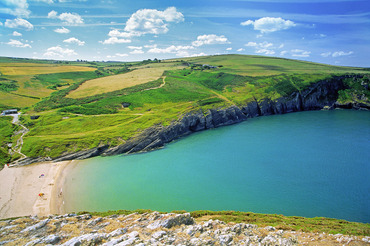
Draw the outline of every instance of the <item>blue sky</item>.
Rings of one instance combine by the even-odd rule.
[[[161,59],[204,55],[227,54],[237,54],[260,55],[289,58],[338,65],[370,67],[370,0],[262,0],[258,1],[242,0],[163,0],[159,1],[147,0],[0,0],[0,56],[4,56],[69,60],[102,60],[133,61],[156,58]]]

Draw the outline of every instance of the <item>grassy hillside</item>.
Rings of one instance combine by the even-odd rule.
[[[0,98],[4,107],[22,107],[23,114],[22,121],[31,131],[24,138],[23,153],[31,157],[42,156],[56,157],[61,154],[95,147],[103,144],[118,145],[143,130],[156,124],[168,125],[186,112],[202,109],[205,113],[209,108],[225,107],[232,105],[244,105],[252,100],[273,99],[289,95],[293,92],[303,90],[313,83],[337,75],[352,73],[369,73],[367,69],[335,66],[285,59],[255,56],[223,55],[159,61],[148,60],[134,63],[72,62],[40,61],[0,58],[0,71],[2,71],[0,83]],[[339,93],[343,102],[354,100],[359,94],[364,96],[357,100],[368,100],[370,93],[364,86],[352,81],[346,81],[351,89]],[[38,119],[31,120],[29,115],[39,115]],[[367,77],[365,82],[370,83]],[[26,68],[20,72],[21,67]]]

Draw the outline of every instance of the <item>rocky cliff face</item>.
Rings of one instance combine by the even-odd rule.
[[[309,233],[279,230],[271,226],[261,227],[252,224],[238,223],[227,223],[217,220],[210,220],[197,223],[188,213],[182,214],[161,214],[157,212],[152,213],[123,215],[114,215],[107,217],[94,217],[89,214],[78,215],[74,214],[68,214],[57,216],[50,216],[46,218],[28,217],[0,221],[0,245],[63,245],[67,246],[78,245],[102,245],[106,246],[117,245],[240,245],[301,245],[305,244],[316,245],[342,245],[350,243],[354,245],[365,245],[370,242],[370,237],[356,236],[347,236],[340,234],[333,235],[322,233]]]
[[[183,136],[195,132],[203,130],[237,123],[253,117],[287,113],[300,111],[317,110],[327,107],[333,108],[340,106],[336,104],[338,97],[338,91],[347,88],[342,79],[351,77],[356,78],[361,78],[361,75],[352,75],[350,76],[341,76],[333,77],[329,80],[321,81],[312,85],[302,92],[295,92],[288,97],[283,97],[276,100],[265,99],[261,101],[253,101],[242,107],[232,106],[225,109],[213,109],[209,110],[204,114],[200,111],[189,113],[185,115],[179,120],[166,127],[162,126],[155,126],[147,129],[135,137],[129,140],[125,144],[112,148],[108,149],[101,154],[104,155],[112,155],[124,153],[129,153],[152,150]]]
[[[345,78],[361,79],[363,75],[346,75],[344,76],[334,76],[330,79],[321,81],[313,84],[303,91],[293,93],[287,97],[282,97],[276,100],[265,99],[260,101],[253,101],[242,107],[232,106],[228,108],[216,109],[211,109],[206,112],[197,111],[186,114],[180,119],[167,126],[158,125],[150,127],[139,134],[133,137],[123,144],[115,147],[103,146],[58,157],[53,161],[75,160],[88,158],[101,155],[112,155],[152,150],[164,146],[165,144],[183,136],[199,131],[237,123],[253,117],[263,116],[277,114],[283,114],[293,112],[324,109],[324,107],[333,108],[339,107],[343,108],[370,109],[370,103],[364,104],[358,104],[358,103],[342,105],[337,103],[338,95],[338,91],[348,88],[343,81]],[[21,164],[27,164],[44,160],[45,159],[35,159],[29,158],[23,160]]]

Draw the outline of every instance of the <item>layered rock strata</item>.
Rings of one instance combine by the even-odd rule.
[[[233,106],[226,108],[211,109],[204,113],[200,110],[185,114],[182,118],[177,121],[172,122],[169,126],[156,125],[146,129],[139,134],[131,138],[121,145],[112,147],[106,145],[91,149],[63,155],[53,160],[55,161],[76,160],[88,158],[101,155],[106,156],[127,153],[132,153],[152,150],[164,146],[165,144],[183,136],[199,131],[237,123],[241,122],[254,117],[302,111],[317,110],[325,108],[339,108],[370,109],[370,104],[358,103],[350,103],[343,105],[338,103],[338,91],[343,90],[348,88],[343,81],[348,78],[355,79],[361,79],[363,75],[346,75],[344,76],[335,76],[330,79],[324,80],[313,84],[303,91],[297,91],[286,97],[282,97],[276,100],[266,99],[259,101],[252,101],[241,107]],[[40,158],[26,158],[16,165],[23,165],[50,159]]]

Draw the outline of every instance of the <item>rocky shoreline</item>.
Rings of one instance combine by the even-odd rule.
[[[53,159],[49,157],[29,158],[23,159],[15,164],[18,166],[27,165],[35,162],[54,161],[78,160],[85,159],[97,156],[105,156],[150,151],[162,147],[166,144],[174,140],[198,131],[234,124],[244,121],[251,118],[276,114],[282,114],[294,112],[337,108],[370,110],[370,103],[359,103],[355,102],[344,104],[338,103],[338,91],[348,88],[342,80],[350,78],[355,79],[361,79],[364,75],[345,75],[343,76],[334,76],[329,79],[317,82],[301,92],[295,92],[287,97],[282,97],[276,100],[265,99],[261,101],[253,101],[244,106],[239,107],[234,105],[228,108],[210,109],[205,113],[199,110],[185,114],[182,118],[174,122],[168,126],[158,125],[152,126],[118,146],[111,147],[107,145],[73,153],[66,154]]]
[[[69,214],[41,218],[33,217],[25,217],[0,221],[0,245],[66,245],[102,245],[106,246],[115,245],[230,245],[342,245],[346,244],[357,245],[368,245],[370,241],[370,236],[351,236],[339,234],[334,235],[322,233],[315,233],[280,230],[271,226],[261,227],[252,224],[238,223],[226,223],[218,220],[196,221],[188,213],[180,214],[169,213],[163,214],[156,212],[142,214],[134,213],[127,215],[113,215],[105,217],[92,216],[88,214],[77,215]]]

